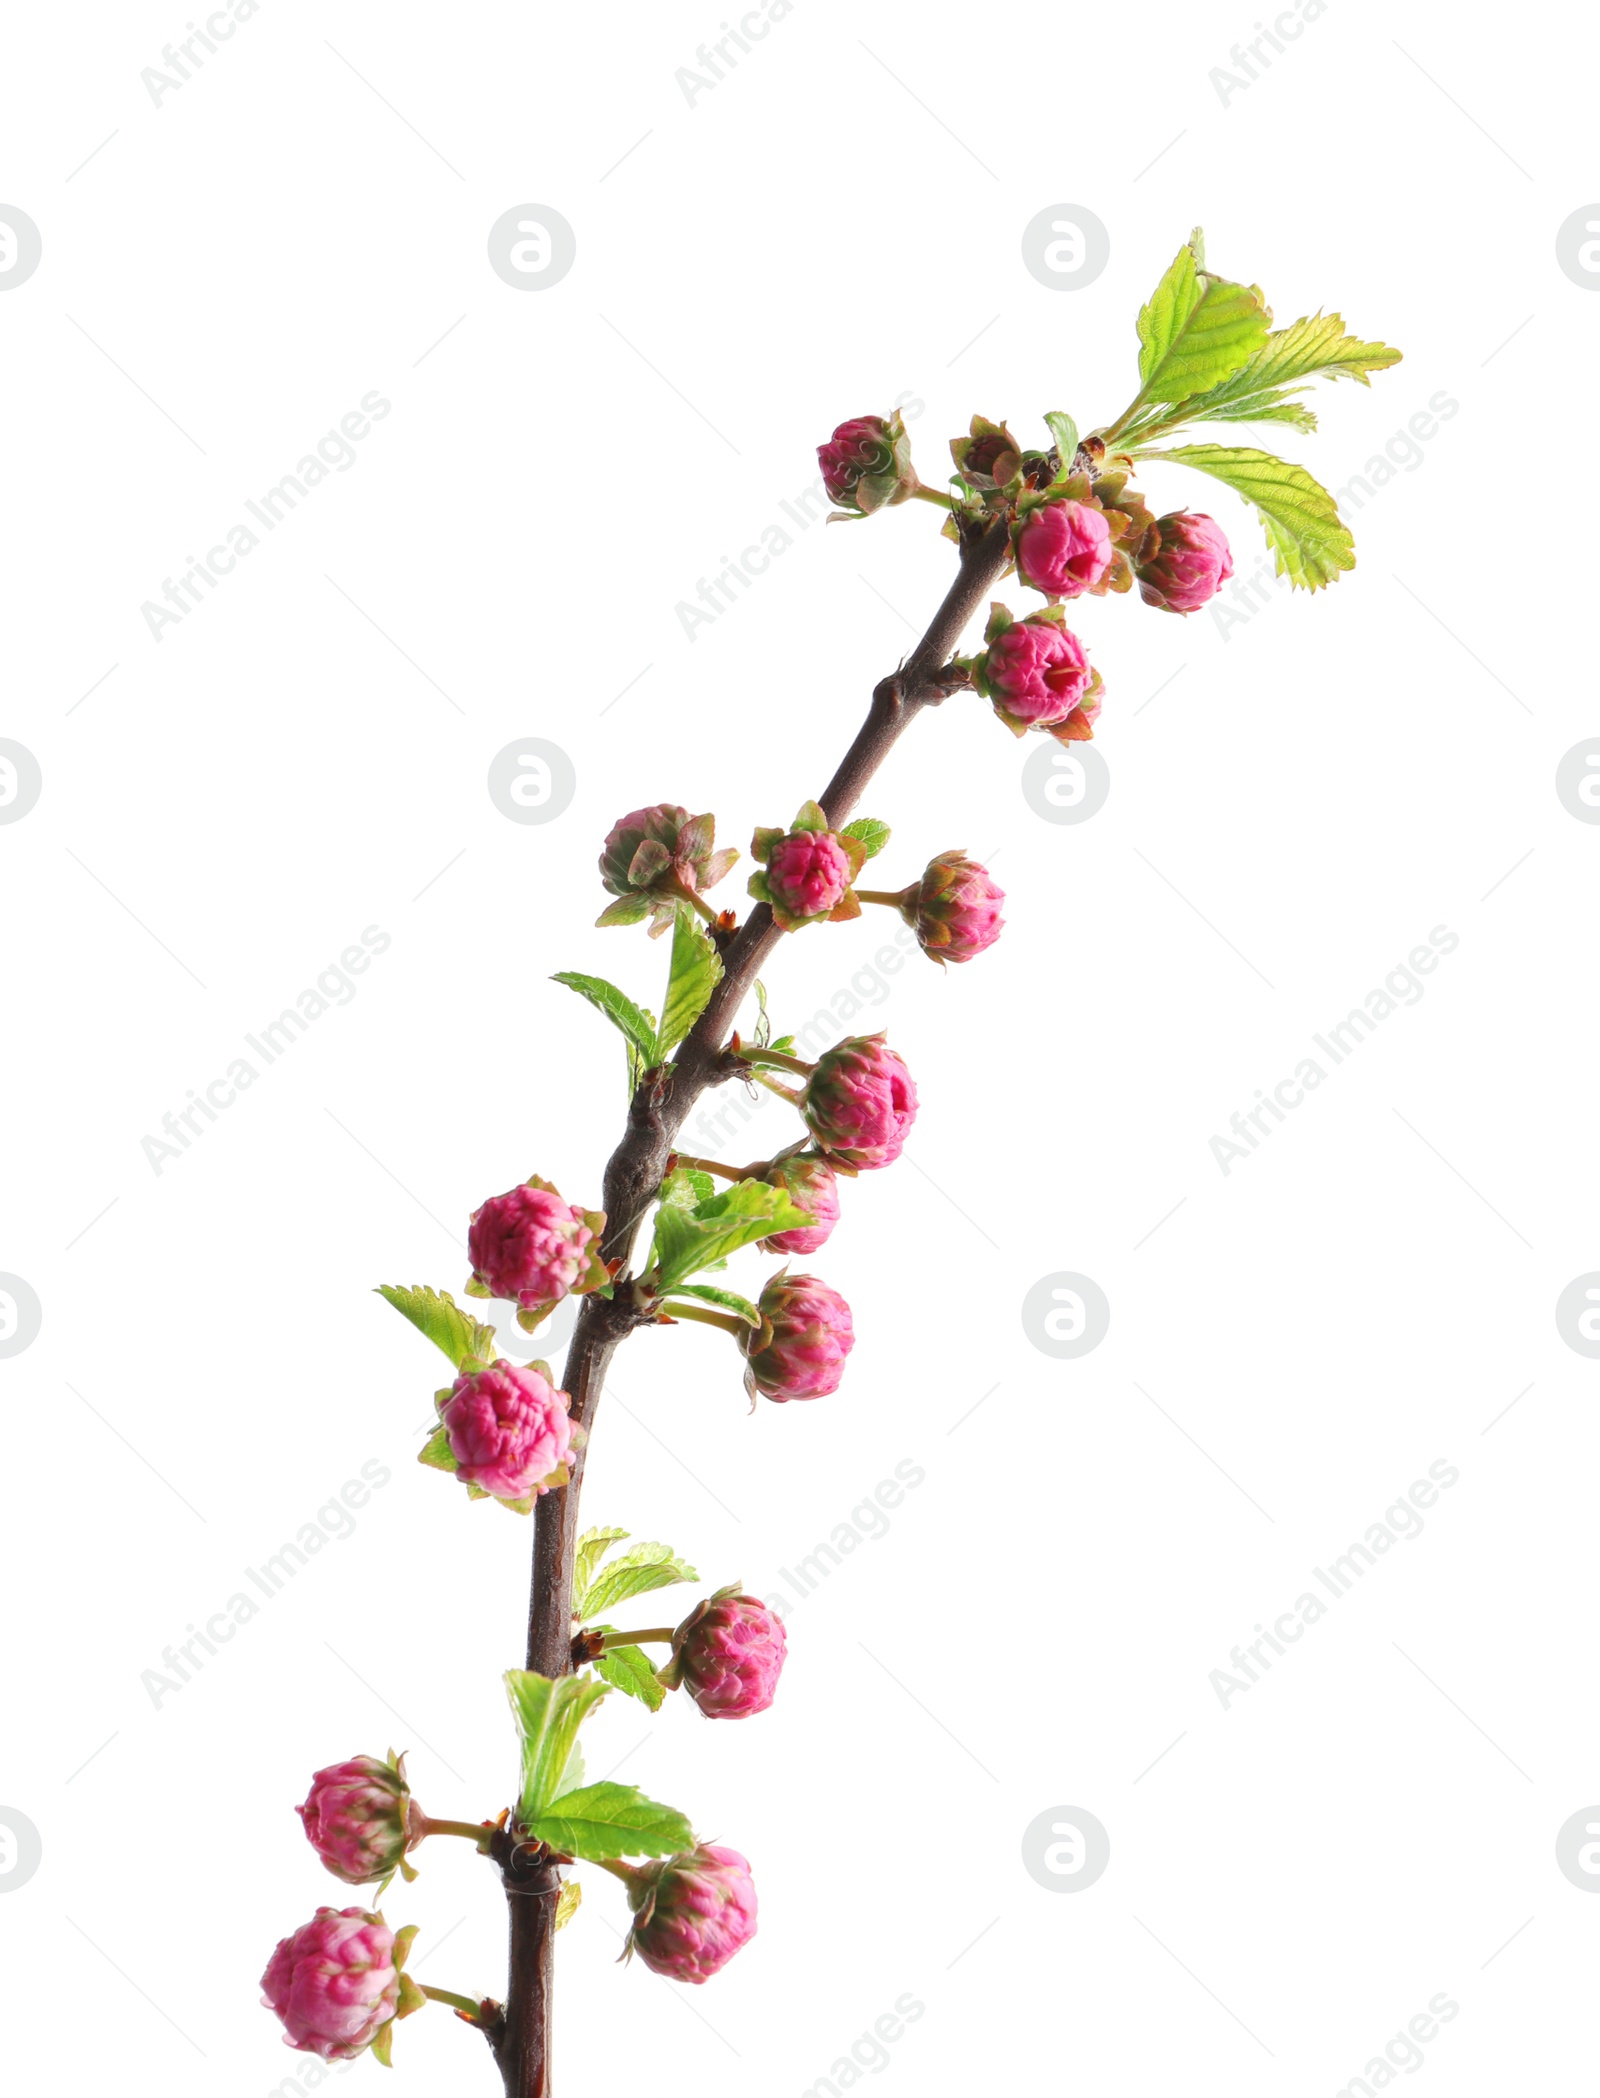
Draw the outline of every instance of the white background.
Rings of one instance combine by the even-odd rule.
[[[719,28],[716,7],[401,9],[270,0],[159,107],[141,82],[184,13],[105,1],[15,19],[1,94],[0,197],[42,228],[42,266],[0,303],[6,379],[6,734],[40,761],[39,805],[0,836],[12,1020],[0,1260],[44,1305],[39,1339],[0,1365],[8,1468],[3,1804],[42,1831],[43,1866],[0,1898],[8,2066],[26,2088],[254,2097],[315,2087],[255,1998],[272,1943],[340,1889],[320,1871],[290,1810],[317,1764],[396,1746],[430,1812],[476,1818],[509,1800],[515,1749],[498,1673],[520,1661],[529,1527],[411,1462],[441,1366],[371,1285],[462,1282],[468,1210],[534,1170],[591,1203],[623,1112],[620,1048],[550,972],[598,968],[651,1002],[664,957],[637,932],[595,932],[597,844],[618,812],[661,796],[715,810],[726,843],[792,815],[945,588],[953,556],[920,505],[851,529],[801,531],[745,598],[689,640],[674,608],[808,487],[831,425],[909,394],[926,478],[975,408],[1040,441],[1045,409],[1104,422],[1133,392],[1135,310],[1195,221],[1219,270],[1261,282],[1282,323],[1326,305],[1407,354],[1371,388],[1320,389],[1321,432],[1284,445],[1340,487],[1441,391],[1460,408],[1354,519],[1361,565],[1317,599],[1274,592],[1229,633],[1107,598],[1075,617],[1105,676],[1109,803],[1081,827],[1042,821],[1021,795],[1022,748],[972,699],[920,722],[867,804],[895,826],[886,882],[951,844],[988,856],[1011,898],[1002,942],[969,969],[857,980],[922,1087],[906,1160],[846,1190],[846,1221],[813,1266],[853,1301],[860,1340],[837,1396],[749,1416],[724,1338],[685,1328],[632,1341],[597,1424],[585,1516],[672,1541],[714,1582],[774,1585],[907,1460],[926,1480],[790,1614],[792,1656],[776,1709],[744,1727],[608,1707],[591,1751],[752,1858],[764,1906],[758,1940],[704,1991],[615,1970],[620,1893],[600,1875],[560,1948],[562,2094],[807,2092],[908,1991],[926,2010],[859,2080],[912,2088],[1332,2094],[1443,1990],[1460,2007],[1407,2072],[1462,2093],[1575,2088],[1587,2073],[1599,1904],[1556,1870],[1556,1829],[1600,1795],[1592,1657],[1597,1367],[1559,1339],[1555,1297],[1596,1265],[1594,829],[1555,798],[1561,754],[1599,731],[1586,613],[1596,444],[1585,410],[1600,302],[1556,266],[1556,228],[1593,198],[1592,33],[1332,1],[1249,87],[1217,89],[1250,7],[955,10],[802,1],[692,106],[674,75]],[[387,1914],[423,1925],[414,1970],[458,1991],[503,1989],[503,1901],[465,1846],[434,1842]],[[1272,1672],[1224,1709],[1207,1679],[1440,1458],[1460,1482]],[[1402,1010],[1226,1176],[1210,1142],[1438,925],[1460,944]],[[392,411],[201,606],[153,640],[140,610],[374,389]],[[140,1677],[371,1460],[390,1482],[203,1671],[155,1706]],[[391,943],[337,1006],[158,1174],[140,1145],[371,925]],[[779,1026],[804,1024],[893,936],[885,915],[794,940],[771,975]],[[1056,1270],[1095,1277],[1113,1308],[1106,1342],[1065,1363],[1029,1345],[1020,1300]],[[548,826],[505,821],[484,788],[494,754],[534,735],[571,755],[577,796]],[[577,266],[535,296],[490,272],[488,226],[529,201],[571,221]],[[1069,1803],[1106,1824],[1112,1862],[1092,1889],[1044,1889],[1023,1870],[1023,1829]],[[399,2034],[395,2075],[418,2094],[498,2088],[479,2043],[434,2008]],[[1110,229],[1110,266],[1077,292],[1025,273],[1022,226],[1067,201]],[[1152,502],[1214,509],[1250,572],[1259,528],[1227,492],[1154,468]],[[771,1102],[738,1153],[792,1133]]]

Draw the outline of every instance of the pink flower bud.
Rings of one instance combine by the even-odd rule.
[[[351,1885],[386,1880],[400,1867],[408,1848],[412,1802],[404,1771],[404,1757],[387,1762],[368,1756],[359,1756],[315,1772],[305,1803],[297,1808],[309,1841],[330,1873]]]
[[[767,860],[766,878],[771,900],[796,921],[809,921],[826,916],[839,902],[850,885],[852,870],[850,860],[834,833],[796,831],[777,839]]]
[[[748,884],[749,894],[767,903],[780,930],[788,933],[827,918],[842,920],[858,916],[861,908],[850,887],[866,858],[866,847],[859,839],[834,833],[821,806],[810,800],[802,806],[788,832],[766,827],[756,829],[750,850],[758,865]]]
[[[779,1161],[762,1176],[768,1184],[785,1189],[793,1203],[813,1220],[808,1226],[780,1232],[760,1242],[766,1250],[781,1254],[810,1255],[826,1243],[839,1219],[840,1201],[836,1174],[826,1159],[811,1153],[801,1153]]]
[[[817,448],[826,494],[840,509],[860,517],[907,500],[920,484],[910,461],[910,441],[898,409],[887,418],[872,416],[857,417],[838,426],[829,441]]]
[[[994,603],[985,633],[986,651],[969,662],[974,684],[991,702],[998,718],[1018,737],[1035,728],[1061,741],[1090,740],[1101,708],[1103,683],[1098,672],[1090,669],[1082,642],[1065,627],[1062,609],[1055,604],[1015,622],[1004,604]]]
[[[747,1860],[729,1847],[702,1844],[693,1851],[633,1868],[628,1878],[628,1898],[635,1917],[624,1949],[627,1956],[636,1953],[653,1972],[673,1980],[699,1985],[715,1975],[757,1931],[757,1899]]]
[[[920,879],[905,892],[901,913],[914,929],[923,952],[941,963],[963,963],[995,943],[1003,926],[1000,909],[1006,893],[996,885],[984,867],[958,850],[935,856]]]
[[[1098,695],[1101,681],[1090,665],[1080,638],[1046,615],[1033,613],[993,634],[987,649],[974,666],[976,682],[994,706],[997,715],[1018,735],[1029,729],[1052,730]]]
[[[1202,608],[1234,570],[1227,538],[1212,518],[1204,513],[1177,512],[1158,518],[1159,549],[1136,569],[1141,594],[1146,604],[1183,615]]]
[[[919,1100],[908,1068],[880,1034],[847,1039],[825,1053],[813,1068],[803,1096],[802,1111],[820,1151],[856,1170],[883,1168],[899,1156],[916,1115]]]
[[[1030,512],[1017,535],[1015,552],[1018,577],[1053,600],[1076,597],[1099,584],[1111,565],[1114,551],[1110,527],[1102,510],[1068,499],[1051,502]]]
[[[555,1389],[540,1368],[500,1361],[487,1368],[460,1374],[440,1413],[461,1480],[500,1500],[519,1503],[565,1481],[563,1468],[573,1440],[568,1394]]]
[[[813,1277],[779,1272],[764,1288],[758,1306],[764,1322],[744,1340],[747,1357],[745,1384],[753,1400],[758,1393],[778,1402],[810,1399],[836,1391],[855,1339],[849,1306],[840,1294]]]
[[[327,2060],[350,2060],[361,2054],[398,2013],[401,1976],[394,1960],[395,1937],[381,1917],[354,1907],[341,1911],[320,1906],[312,1919],[279,1943],[262,1979],[263,2001],[285,2025],[287,2045]]]
[[[619,900],[608,907],[597,922],[603,926],[636,923],[650,915],[654,937],[672,925],[681,889],[702,895],[722,879],[739,857],[735,849],[714,850],[715,822],[709,813],[692,818],[680,804],[659,804],[633,811],[618,820],[605,840],[599,864],[604,887]]]
[[[764,1711],[772,1704],[786,1654],[786,1635],[781,1621],[761,1600],[740,1593],[735,1586],[707,1598],[677,1629],[663,1681],[681,1683],[706,1717],[738,1719]]]
[[[467,1245],[473,1268],[472,1293],[510,1299],[537,1319],[547,1314],[569,1291],[592,1289],[605,1279],[596,1244],[605,1221],[603,1214],[586,1212],[567,1204],[550,1184],[534,1179],[486,1201],[472,1215]]]

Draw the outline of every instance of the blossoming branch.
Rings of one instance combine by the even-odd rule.
[[[773,1031],[761,970],[790,937],[888,908],[939,965],[970,963],[1001,935],[1003,891],[962,849],[942,849],[895,888],[863,885],[868,865],[891,847],[890,826],[853,810],[897,740],[927,706],[985,701],[1011,734],[1089,740],[1105,705],[1105,682],[1067,618],[1074,600],[1136,590],[1146,606],[1183,617],[1205,605],[1233,570],[1227,537],[1207,513],[1153,513],[1132,481],[1142,461],[1187,465],[1236,492],[1257,512],[1280,574],[1312,591],[1354,566],[1353,544],[1332,499],[1303,467],[1246,445],[1172,439],[1194,425],[1273,424],[1315,429],[1302,395],[1312,378],[1367,380],[1400,356],[1321,312],[1277,331],[1258,289],[1211,273],[1196,231],[1138,315],[1139,390],[1120,416],[1082,435],[1068,413],[1045,414],[1049,442],[1032,446],[982,416],[950,446],[955,470],[942,489],[920,481],[900,413],[847,420],[819,450],[824,485],[841,521],[919,502],[936,508],[957,556],[955,580],[913,653],[875,688],[867,718],[822,794],[752,835],[748,914],[707,901],[736,864],[710,816],[667,801],[623,815],[602,845],[603,927],[640,927],[669,943],[659,1015],[609,979],[563,971],[553,979],[589,1002],[622,1036],[629,1110],[595,1209],[571,1201],[537,1174],[481,1203],[467,1224],[465,1296],[508,1303],[530,1336],[568,1296],[581,1304],[564,1371],[498,1354],[493,1331],[446,1290],[386,1285],[381,1292],[450,1362],[420,1462],[535,1525],[526,1664],[504,1678],[522,1755],[513,1804],[476,1820],[433,1819],[411,1794],[403,1757],[359,1755],[316,1772],[299,1816],[325,1869],[375,1902],[430,1836],[469,1841],[496,1869],[509,1905],[510,1961],[505,2000],[417,1983],[406,1970],[415,1925],[395,1931],[376,1908],[325,1906],[277,1945],[261,1985],[290,2046],[326,2060],[390,2059],[398,2022],[433,2000],[486,2039],[509,2098],[550,2098],[555,1935],[578,1909],[585,1865],[618,1881],[629,1918],[624,1953],[676,1982],[705,1984],[757,1934],[753,1870],[739,1850],[699,1840],[689,1817],[631,1785],[586,1781],[579,1735],[588,1716],[613,1693],[657,1711],[679,1691],[709,1720],[746,1720],[772,1706],[786,1658],[786,1634],[776,1612],[729,1581],[672,1624],[617,1626],[612,1618],[646,1596],[700,1577],[671,1547],[610,1527],[577,1529],[583,1469],[610,1356],[635,1330],[689,1321],[717,1327],[733,1344],[750,1404],[808,1402],[837,1392],[856,1336],[852,1309],[830,1284],[789,1264],[821,1253],[854,1204],[850,1181],[895,1163],[920,1110],[911,1070],[883,1033],[844,1038],[811,1061]],[[705,1089],[736,1080],[768,1088],[795,1111],[795,1137],[769,1158],[731,1164],[677,1150],[677,1134]],[[986,598],[1009,577],[1044,601],[1020,616],[994,600],[976,653],[957,652]],[[748,1295],[721,1278],[731,1257],[752,1251],[782,1260]]]

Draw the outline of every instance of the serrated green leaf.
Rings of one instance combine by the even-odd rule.
[[[713,1197],[716,1191],[716,1183],[711,1175],[697,1169],[679,1165],[663,1180],[657,1199],[663,1204],[691,1211],[700,1203]]]
[[[680,907],[675,918],[668,986],[655,1048],[655,1062],[664,1061],[695,1024],[723,974],[722,960],[702,925],[687,907]]]
[[[451,1447],[446,1429],[442,1425],[432,1435],[419,1453],[418,1462],[454,1474],[459,1470],[458,1461]]]
[[[575,1550],[574,1590],[575,1596],[582,1596],[592,1580],[596,1570],[613,1544],[625,1541],[631,1534],[624,1529],[593,1527],[580,1535]]]
[[[1079,433],[1074,418],[1061,411],[1047,412],[1043,419],[1051,431],[1060,462],[1060,476],[1070,474],[1079,443]]]
[[[593,1665],[597,1673],[614,1687],[640,1700],[654,1713],[664,1701],[665,1692],[648,1657],[640,1647],[625,1645],[608,1649],[594,1660]]]
[[[574,1593],[574,1615],[582,1624],[605,1617],[620,1603],[664,1587],[698,1580],[698,1574],[667,1545],[654,1541],[638,1544],[605,1565],[581,1593]]]
[[[557,1794],[582,1723],[589,1713],[609,1694],[608,1686],[586,1674],[550,1679],[529,1671],[507,1670],[505,1680],[511,1705],[522,1739],[522,1780],[517,1817],[519,1825],[529,1828]]]
[[[561,1852],[596,1862],[632,1856],[654,1857],[671,1855],[694,1847],[694,1831],[684,1815],[648,1798],[635,1787],[604,1781],[563,1795],[527,1826],[529,1835]]]
[[[469,1358],[487,1362],[495,1360],[493,1329],[458,1307],[450,1295],[427,1286],[380,1285],[377,1292],[441,1349],[458,1370]]]
[[[619,988],[604,979],[576,972],[557,972],[551,979],[576,991],[610,1019],[647,1062],[655,1060],[656,1031],[647,1014]]]
[[[1341,316],[1320,314],[1299,319],[1288,328],[1272,332],[1242,368],[1217,384],[1182,401],[1172,412],[1139,415],[1127,428],[1124,440],[1130,442],[1153,430],[1167,431],[1189,422],[1283,422],[1302,429],[1315,428],[1315,416],[1298,401],[1298,391],[1313,378],[1350,378],[1367,386],[1370,373],[1400,362],[1402,353],[1388,345],[1364,341],[1346,332]]]
[[[1203,412],[1229,402],[1321,376],[1334,380],[1344,376],[1368,386],[1370,372],[1401,362],[1402,352],[1385,344],[1365,342],[1346,331],[1340,314],[1305,316],[1287,328],[1270,333],[1251,359],[1233,376],[1184,406],[1188,419],[1203,419]]]
[[[733,1291],[708,1285],[684,1282],[674,1285],[670,1293],[672,1297],[690,1297],[712,1303],[735,1313],[753,1329],[761,1325],[761,1314],[747,1298]],[[663,1307],[670,1313],[671,1305],[668,1301]]]
[[[771,1038],[771,1027],[765,985],[757,978],[753,986],[757,1000],[758,1016],[753,1037],[755,1046],[759,1048],[768,1046]]]
[[[1159,418],[1154,426],[1164,431],[1195,421],[1239,423],[1276,422],[1309,432],[1317,428],[1316,414],[1302,404],[1291,390],[1275,390],[1245,395],[1196,413],[1187,402],[1171,416]],[[1129,432],[1130,439],[1137,441],[1138,430]],[[1202,401],[1209,401],[1212,396],[1201,396]]]
[[[880,820],[863,818],[849,823],[840,835],[860,842],[864,847],[869,860],[877,855],[888,842],[891,835],[890,826]]]
[[[1138,317],[1140,402],[1174,403],[1218,385],[1249,362],[1267,336],[1271,317],[1258,289],[1218,277],[1206,271],[1199,229],[1180,251]]]
[[[582,1885],[576,1879],[563,1882],[558,1898],[553,1930],[560,1931],[568,1923],[581,1905],[582,1897]]]
[[[660,1291],[668,1291],[699,1271],[719,1263],[734,1252],[776,1232],[803,1228],[810,1220],[781,1189],[758,1180],[744,1180],[687,1210],[668,1205],[658,1210],[650,1262]]]
[[[1333,498],[1304,467],[1251,448],[1194,445],[1139,454],[1195,467],[1234,489],[1258,511],[1276,559],[1277,574],[1287,574],[1293,587],[1320,588],[1355,566],[1352,535],[1340,519]]]

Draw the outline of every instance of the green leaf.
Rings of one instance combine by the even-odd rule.
[[[720,956],[701,924],[687,907],[680,907],[675,918],[668,986],[653,1060],[663,1062],[694,1025],[724,973]]]
[[[598,1567],[613,1544],[625,1541],[631,1534],[624,1529],[594,1527],[580,1534],[575,1550],[574,1594],[581,1597],[591,1582]]]
[[[654,1713],[664,1701],[665,1692],[656,1675],[654,1667],[642,1649],[636,1646],[625,1645],[608,1649],[594,1660],[593,1665],[597,1673],[614,1687],[640,1700]]]
[[[1078,427],[1072,417],[1062,411],[1048,412],[1044,419],[1052,434],[1060,461],[1060,478],[1070,474],[1079,443]]]
[[[1177,402],[1221,383],[1249,362],[1268,334],[1271,316],[1258,289],[1215,276],[1205,269],[1202,237],[1198,228],[1180,251],[1138,318],[1140,402]]]
[[[736,1314],[753,1329],[760,1327],[762,1314],[748,1299],[730,1290],[712,1286],[685,1282],[674,1285],[670,1294],[674,1297],[691,1297],[715,1304]],[[671,1305],[667,1303],[662,1306],[670,1313]]]
[[[493,1328],[476,1320],[456,1305],[451,1295],[423,1286],[380,1285],[376,1291],[405,1316],[444,1353],[458,1370],[471,1358],[488,1363],[495,1359]]]
[[[620,1603],[664,1587],[698,1580],[699,1575],[668,1546],[658,1542],[640,1543],[604,1566],[582,1591],[574,1595],[573,1614],[581,1624],[605,1617]]]
[[[651,900],[642,896],[627,896],[618,899],[607,906],[595,922],[597,927],[607,927],[636,924],[650,914],[652,907]]]
[[[563,1882],[559,1893],[553,1929],[559,1932],[568,1923],[581,1905],[582,1897],[582,1885],[576,1879]]]
[[[694,1832],[687,1819],[675,1810],[647,1798],[635,1787],[603,1781],[563,1795],[539,1816],[526,1824],[528,1834],[561,1852],[596,1862],[631,1856],[668,1856],[694,1847]]]
[[[621,990],[604,979],[575,972],[558,972],[551,979],[576,991],[607,1016],[648,1063],[656,1060],[656,1031],[648,1015]]]
[[[758,1008],[758,1016],[753,1037],[754,1045],[759,1048],[768,1046],[771,1038],[771,1025],[764,982],[757,978],[754,985]]]
[[[651,1258],[659,1292],[668,1292],[696,1272],[720,1262],[739,1249],[776,1232],[803,1228],[810,1220],[782,1190],[757,1180],[744,1180],[687,1211],[670,1205],[658,1209]]]
[[[511,1670],[504,1677],[522,1740],[522,1782],[517,1815],[519,1825],[529,1828],[557,1794],[583,1720],[609,1693],[608,1686],[588,1675],[571,1675],[553,1680],[529,1671]]]
[[[1340,519],[1333,498],[1304,467],[1251,448],[1234,448],[1203,444],[1146,452],[1142,456],[1188,465],[1225,483],[1257,509],[1276,560],[1277,573],[1289,575],[1292,587],[1323,588],[1355,564],[1352,536]]]
[[[663,1180],[657,1199],[664,1204],[691,1212],[701,1202],[711,1198],[716,1193],[716,1183],[711,1175],[698,1169],[679,1165]]]
[[[861,818],[847,825],[840,836],[857,840],[865,847],[866,855],[869,860],[877,855],[889,841],[891,835],[890,826],[876,819]]]
[[[418,1462],[454,1474],[459,1470],[458,1461],[451,1447],[446,1429],[442,1425],[432,1435],[419,1453]]]
[[[1400,362],[1403,353],[1385,344],[1366,342],[1346,331],[1340,314],[1303,317],[1288,328],[1271,333],[1250,360],[1235,375],[1185,407],[1190,419],[1200,419],[1203,409],[1319,376],[1352,378],[1362,385],[1370,384],[1368,374]]]

